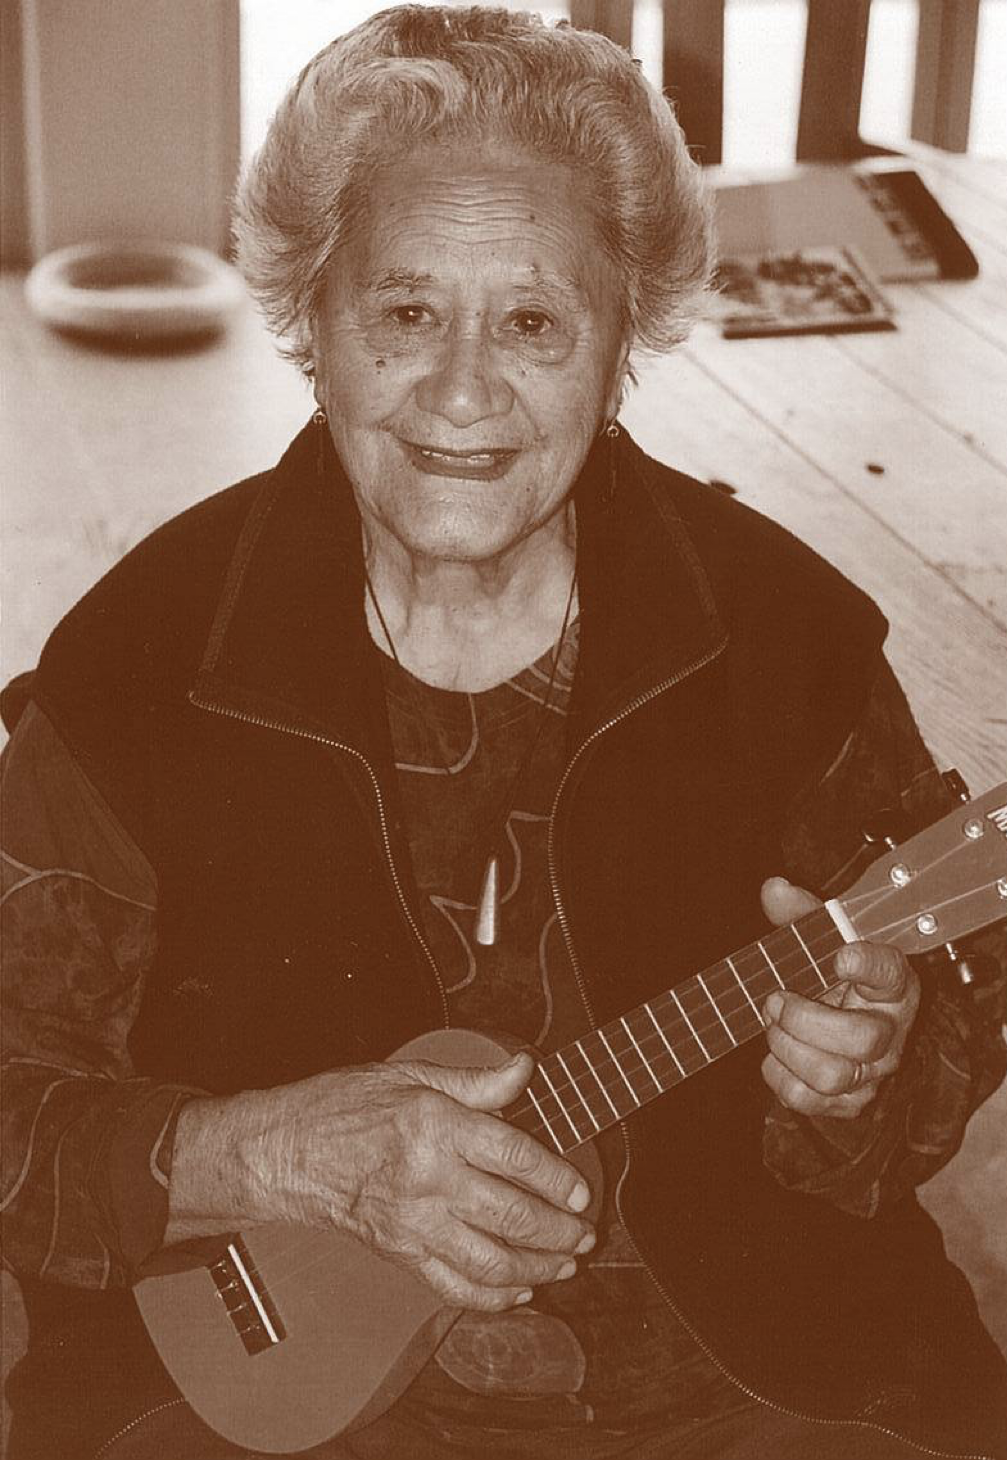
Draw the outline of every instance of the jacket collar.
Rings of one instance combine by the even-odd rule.
[[[387,734],[378,661],[368,633],[364,611],[364,575],[359,518],[349,483],[328,438],[309,425],[299,434],[268,478],[242,529],[226,577],[191,698],[199,705],[248,720],[345,745],[363,755]],[[624,435],[614,442],[603,437],[592,449],[574,489],[577,515],[581,647],[572,719],[578,739],[653,687],[688,672],[717,653],[726,639],[706,574],[663,477],[670,476]]]

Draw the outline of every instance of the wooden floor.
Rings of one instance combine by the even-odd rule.
[[[938,761],[957,766],[977,791],[1007,777],[1007,165],[934,158],[926,168],[928,180],[981,258],[982,274],[975,282],[892,288],[901,328],[894,334],[727,343],[705,326],[677,357],[646,365],[623,419],[650,452],[705,479],[727,481],[745,501],[789,526],[875,596],[891,621],[890,654]],[[106,354],[48,334],[27,314],[15,276],[0,282],[4,363],[3,483],[5,677],[33,663],[48,630],[93,580],[153,526],[221,485],[272,463],[311,408],[311,398],[291,367],[280,362],[249,308],[222,342],[195,354],[152,357]],[[1007,1352],[1007,1262],[1001,1228],[1007,1173],[1007,1091],[1004,1086],[973,1121],[963,1150],[923,1195],[944,1226],[951,1253],[970,1273],[988,1322]]]

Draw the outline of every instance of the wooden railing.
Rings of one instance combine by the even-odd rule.
[[[796,155],[799,160],[843,160],[876,150],[860,136],[859,121],[871,0],[809,0]],[[911,131],[912,139],[953,151],[967,150],[980,0],[920,0]],[[696,157],[706,164],[720,163],[722,152],[724,83],[724,0],[663,0],[662,77]],[[604,33],[629,49],[635,0],[570,0],[572,24]]]

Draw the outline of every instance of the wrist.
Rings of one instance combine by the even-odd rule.
[[[168,1190],[168,1225],[165,1239],[168,1243],[199,1235],[282,1219],[276,1184],[267,1177],[269,1137],[274,1124],[269,1115],[270,1092],[252,1091],[229,1097],[197,1097],[187,1102],[178,1115]]]

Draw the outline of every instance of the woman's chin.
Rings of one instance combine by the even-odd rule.
[[[426,514],[408,523],[385,523],[411,557],[419,561],[448,564],[485,563],[504,558],[529,537],[529,524],[522,522],[502,522],[497,515],[470,513],[463,516],[452,515]]]

